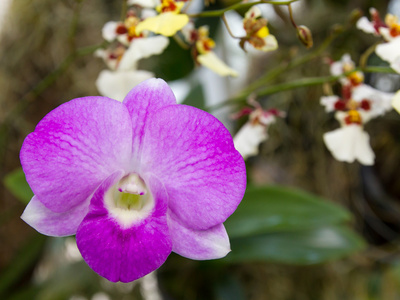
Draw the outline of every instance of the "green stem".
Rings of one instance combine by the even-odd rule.
[[[332,76],[306,78],[298,80],[275,85],[261,89],[255,92],[258,97],[263,96],[274,94],[280,92],[294,89],[304,87],[320,85],[338,80],[341,77],[351,73],[355,71],[360,71],[368,73],[386,73],[397,74],[392,69],[388,67],[373,66],[369,66],[364,68],[357,68],[353,70],[342,75],[336,76],[338,75]],[[238,105],[243,103],[246,99],[248,94],[246,95],[243,94],[241,95],[223,102],[214,106],[209,107],[205,110],[212,111],[228,105]]]
[[[220,17],[226,12],[230,10],[245,9],[247,9],[255,5],[260,4],[284,5],[288,5],[299,0],[291,0],[289,1],[259,1],[251,3],[237,3],[226,8],[218,10],[200,12],[202,13],[187,15],[191,18],[206,17]]]
[[[331,43],[340,33],[336,31],[329,35],[317,49],[305,55],[286,64],[282,64],[271,70],[266,74],[254,82],[250,84],[247,88],[240,93],[240,95],[246,95],[255,90],[263,86],[267,83],[281,74],[286,71],[294,68],[307,62],[320,55]]]
[[[127,2],[127,0],[123,0],[122,3],[121,14],[120,18],[123,23],[125,19],[126,19],[128,7]]]
[[[375,43],[366,50],[361,56],[359,62],[360,67],[362,68],[366,66],[367,62],[368,59],[370,55],[374,52],[376,47],[379,43]]]

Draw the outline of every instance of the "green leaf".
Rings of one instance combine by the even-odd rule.
[[[270,186],[268,187],[249,187],[241,203],[236,211],[225,223],[228,233],[231,238],[247,236],[280,231],[295,231],[320,227],[321,226],[340,223],[350,220],[351,214],[343,208],[335,204],[300,190],[279,186]]]
[[[30,201],[33,196],[34,195],[29,186],[26,180],[25,175],[22,169],[23,168],[18,168],[5,176],[4,180],[4,184],[7,188],[13,195],[24,203],[26,204]]]
[[[182,104],[193,106],[200,109],[205,110],[205,99],[203,89],[201,85],[199,84],[192,88],[191,90],[185,99]]]
[[[226,262],[242,262],[259,261],[276,262],[303,265],[315,264],[344,257],[350,254],[360,250],[365,246],[364,241],[355,233],[343,226],[331,226],[314,229],[294,232],[278,232],[257,236],[233,239],[231,241],[231,248],[232,250],[224,260]]]

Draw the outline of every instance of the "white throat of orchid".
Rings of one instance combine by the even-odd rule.
[[[131,173],[120,180],[105,193],[105,205],[109,212],[118,222],[122,227],[128,227],[135,223],[137,223],[144,219],[150,214],[153,209],[155,204],[154,199],[151,193],[148,189],[145,183],[139,175],[135,173]]]

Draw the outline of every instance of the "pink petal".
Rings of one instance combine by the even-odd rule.
[[[182,256],[192,259],[201,260],[205,260],[221,258],[227,255],[230,251],[230,244],[228,236],[224,226],[220,224],[206,230],[194,230],[189,228],[182,224],[172,212],[169,212],[168,224],[170,232],[170,236],[172,241],[172,251]]]
[[[148,79],[135,87],[128,93],[123,102],[126,106],[131,116],[133,127],[133,158],[134,164],[141,160],[139,155],[144,134],[144,128],[147,121],[154,122],[150,115],[162,107],[176,104],[176,100],[174,94],[165,81],[161,79]]]
[[[161,184],[156,180],[151,178],[147,182],[150,189],[156,202],[154,210],[147,218],[127,228],[120,225],[117,220],[110,215],[104,205],[104,197],[105,193],[119,178],[116,176],[110,176],[100,187],[93,196],[90,207],[90,211],[81,224],[76,235],[77,244],[82,256],[87,263],[95,272],[111,281],[115,282],[119,281],[128,282],[135,280],[155,270],[163,264],[171,252],[172,247],[169,235],[166,217],[167,201],[167,195]]]
[[[41,203],[35,195],[25,209],[21,217],[24,221],[39,232],[46,235],[53,236],[67,236],[75,234],[80,224],[89,210],[89,201],[86,201],[63,213],[57,213],[50,210]]]
[[[100,183],[116,170],[125,170],[129,164],[131,156],[132,126],[126,107],[117,101],[102,97],[87,97],[72,100],[58,107],[45,116],[37,126],[34,132],[28,135],[23,144],[20,155],[22,166],[28,182],[34,193],[47,208],[58,213],[65,212],[85,201],[96,189]]]
[[[221,122],[208,113],[192,107],[181,105],[176,105],[163,108],[155,113],[152,122],[147,124],[143,148],[141,166],[143,172],[151,172],[164,183],[169,195],[169,207],[186,226],[195,229],[205,230],[222,223],[233,213],[243,196],[246,185],[246,175],[244,161],[239,152],[235,150],[231,135]]]

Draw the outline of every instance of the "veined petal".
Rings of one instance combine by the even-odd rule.
[[[392,103],[393,108],[399,113],[400,113],[400,91],[398,91],[393,98]]]
[[[230,244],[228,235],[223,224],[220,224],[206,230],[194,230],[187,227],[181,223],[174,213],[170,212],[168,214],[168,224],[170,235],[172,242],[172,251],[180,255],[191,259],[200,260],[205,260],[221,258],[227,255],[230,251]]]
[[[199,63],[206,67],[210,69],[221,76],[231,76],[236,77],[238,76],[238,72],[234,70],[229,67],[222,61],[216,56],[214,52],[211,51],[205,54],[198,55],[197,60]]]
[[[189,17],[185,14],[177,14],[170,12],[165,12],[167,13],[162,13],[154,17],[150,17],[139,23],[136,29],[136,33],[139,34],[143,31],[146,30],[159,34],[166,36],[172,36],[178,31],[182,29],[189,21]]]
[[[67,211],[62,213],[57,213],[52,211],[47,208],[38,200],[37,196],[34,196],[25,209],[21,217],[24,221],[39,232],[49,236],[67,236],[76,234],[77,229],[89,210],[89,197],[87,200]]]
[[[143,171],[152,172],[165,186],[169,196],[169,207],[184,224],[190,228],[204,230],[222,223],[233,213],[243,196],[246,185],[246,174],[244,162],[239,152],[235,150],[231,136],[223,124],[210,114],[190,106],[178,105],[165,107],[153,114],[153,122],[147,123],[142,152],[141,165]]]
[[[325,143],[327,147],[335,158],[340,161],[344,161],[350,163],[354,162],[354,160],[358,160],[361,164],[366,165],[373,165],[374,161],[375,155],[369,143],[369,136],[363,129],[360,125],[355,124],[351,124],[330,132],[325,133],[323,137]]]
[[[397,72],[398,73],[400,73],[400,55],[398,50],[400,47],[400,37],[398,37],[389,42],[381,44],[377,46],[375,51],[377,55],[381,57],[384,60],[390,63],[391,68]]]
[[[105,194],[120,178],[117,174],[105,180],[93,196],[90,206],[90,210],[78,229],[76,237],[78,247],[85,261],[95,272],[111,281],[131,282],[155,270],[163,264],[171,252],[172,246],[168,230],[166,213],[168,197],[161,183],[150,177],[147,182],[155,201],[155,207],[148,217],[127,227],[121,225],[107,209],[104,203]]]
[[[140,153],[143,141],[145,127],[151,115],[162,107],[176,104],[176,100],[172,91],[165,81],[161,79],[154,79],[154,78],[145,81],[138,85],[127,94],[123,102],[126,106],[131,116],[133,131],[133,138],[132,149],[133,153],[132,158],[133,164],[137,164],[140,160]],[[153,123],[156,120],[151,119]]]
[[[103,26],[102,31],[102,35],[105,40],[109,42],[111,42],[117,38],[117,34],[116,31],[118,24],[118,22],[113,21],[109,21]]]
[[[127,50],[124,54],[119,64],[118,70],[128,70],[136,67],[137,61],[141,59],[149,57],[153,55],[161,54],[168,45],[169,43],[169,38],[162,36],[153,36],[155,37],[140,38],[134,39]],[[124,96],[127,94],[126,92]]]
[[[268,136],[267,133],[267,127],[261,124],[257,124],[253,125],[251,122],[247,122],[236,134],[233,139],[235,148],[243,157],[245,160],[249,157],[257,155],[259,151],[259,145],[266,140]]]
[[[27,136],[23,144],[20,154],[21,162],[27,181],[40,202],[52,211],[61,213],[70,210],[86,200],[95,190],[101,182],[116,170],[125,170],[131,158],[132,126],[128,111],[124,105],[117,101],[103,97],[87,97],[72,100],[59,106],[44,117],[32,133]]]
[[[100,73],[96,81],[96,86],[100,93],[105,96],[122,102],[124,98],[131,89],[140,83],[154,76],[151,72],[140,70],[116,71],[104,70],[100,72]]]

